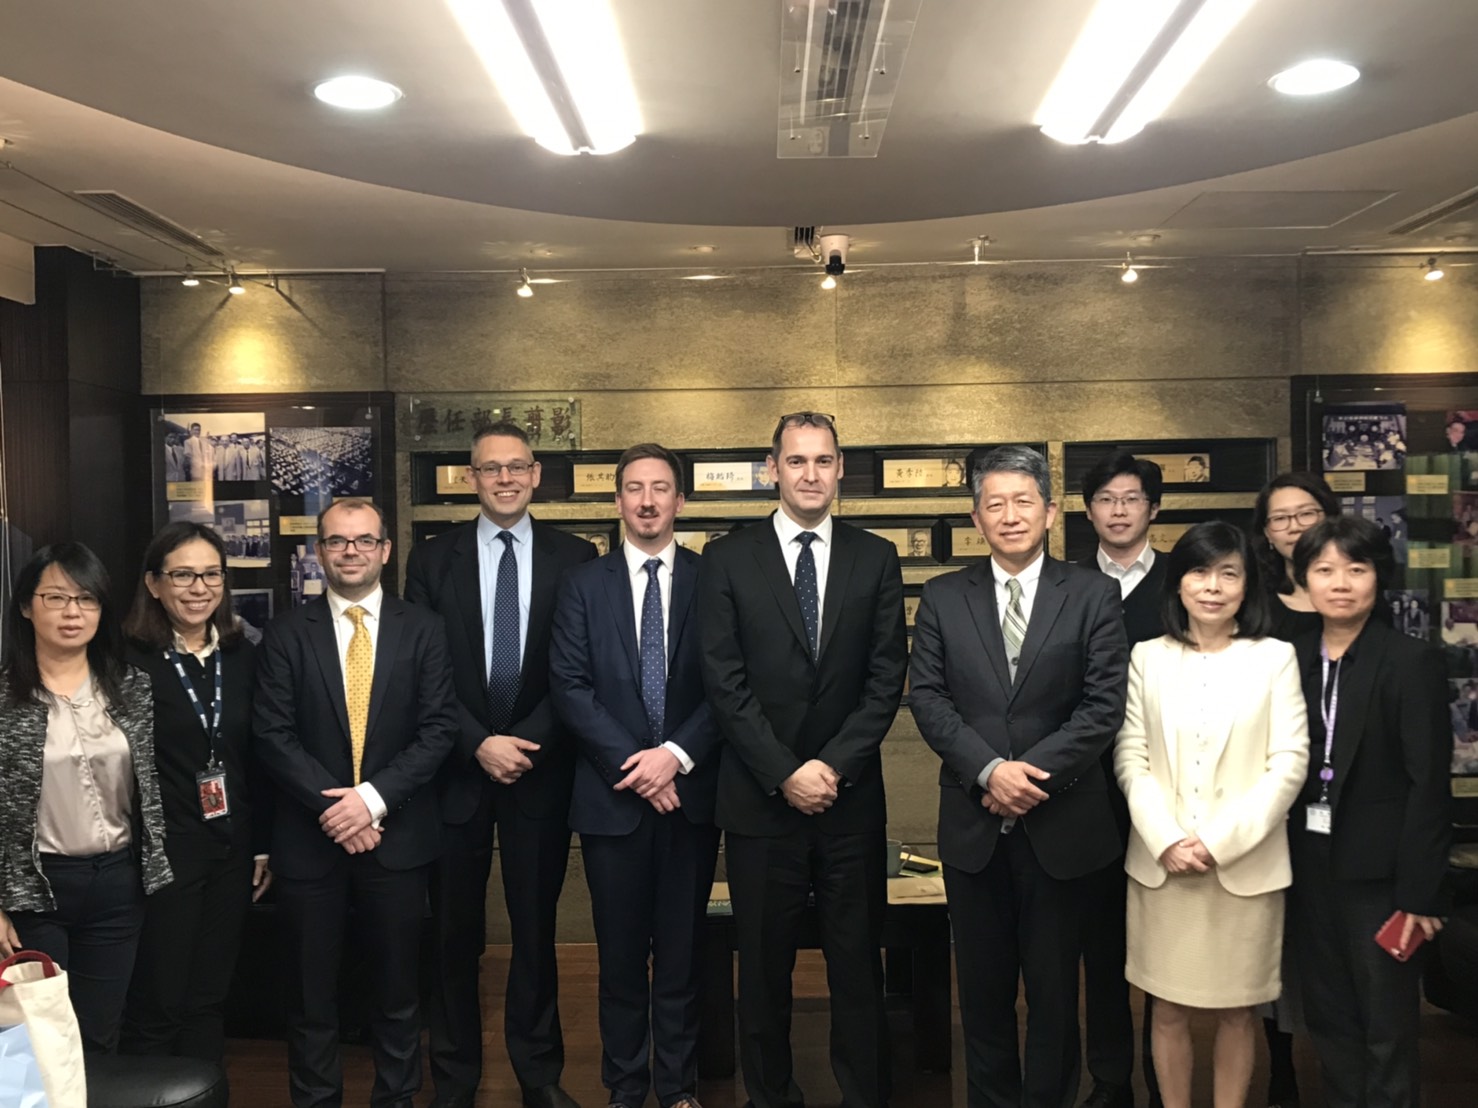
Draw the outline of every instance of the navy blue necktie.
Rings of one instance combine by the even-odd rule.
[[[663,741],[665,713],[666,678],[665,638],[660,583],[658,571],[662,564],[659,558],[648,559],[644,567],[648,575],[642,606],[640,635],[641,691],[651,735],[651,745],[658,745]]]
[[[504,530],[496,535],[504,544],[504,550],[498,563],[494,595],[492,653],[488,676],[487,695],[490,723],[494,733],[500,733],[510,724],[521,676],[520,603],[517,561],[513,546],[514,538],[511,532]]]
[[[819,592],[815,558],[810,545],[818,536],[812,531],[802,531],[795,539],[803,545],[796,563],[794,584],[812,657],[816,658],[818,654],[819,608]]]

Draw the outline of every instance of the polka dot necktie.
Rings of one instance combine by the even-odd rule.
[[[796,563],[794,584],[811,653],[813,659],[818,656],[819,594],[816,564],[811,545],[818,536],[812,531],[802,531],[795,539],[803,545]]]
[[[520,605],[517,561],[513,546],[514,535],[505,529],[496,535],[504,543],[504,550],[498,563],[494,595],[492,649],[487,688],[487,699],[490,725],[494,733],[501,734],[510,723],[521,677]]]
[[[1012,680],[1014,682],[1019,664],[1021,651],[1026,632],[1026,621],[1022,605],[1022,585],[1018,579],[1010,578],[1006,583],[1008,603],[1002,628]]]
[[[361,772],[373,675],[373,644],[364,620],[368,613],[365,608],[356,605],[347,609],[345,614],[355,626],[347,649],[345,663],[346,705],[349,724],[354,785],[361,783]]]
[[[642,698],[649,723],[652,745],[661,744],[664,734],[666,682],[665,640],[660,581],[658,571],[662,563],[659,558],[648,559],[644,567],[648,575],[641,612],[640,643],[641,685]]]

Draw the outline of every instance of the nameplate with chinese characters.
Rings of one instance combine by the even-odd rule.
[[[1407,552],[1407,568],[1412,569],[1438,569],[1445,570],[1451,568],[1451,548],[1446,546],[1431,548],[1420,548],[1413,546],[1409,546]]]
[[[973,526],[956,526],[950,528],[951,558],[973,558],[990,557],[990,548],[988,543]]]
[[[1353,472],[1333,472],[1325,474],[1325,480],[1332,491],[1347,493],[1363,493],[1366,488],[1366,476],[1364,472],[1357,471]]]
[[[1478,578],[1448,578],[1443,581],[1443,594],[1445,599],[1469,599],[1478,598]]]
[[[473,491],[467,480],[467,467],[462,465],[440,465],[435,468],[435,488],[438,495],[451,495],[464,494]]]
[[[582,441],[581,401],[565,397],[549,398],[514,399],[498,394],[476,393],[427,393],[399,397],[396,428],[402,448],[416,451],[466,449],[479,431],[498,422],[512,422],[524,430],[535,450],[569,451],[579,449]],[[457,492],[470,491],[465,486]]]
[[[1406,474],[1406,492],[1410,495],[1444,495],[1450,492],[1449,476],[1445,474]]]
[[[614,496],[616,490],[615,481],[615,463],[575,463],[572,467],[572,493],[576,495],[597,495],[602,494]]]
[[[280,515],[278,521],[278,534],[286,536],[313,536],[317,534],[317,517],[312,515]]]
[[[695,492],[770,492],[773,488],[766,463],[753,461],[694,462],[692,487]]]

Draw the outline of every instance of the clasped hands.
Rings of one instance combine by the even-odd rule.
[[[837,798],[841,780],[836,770],[818,759],[811,759],[801,765],[780,786],[781,792],[791,806],[806,815],[817,815],[829,808]]]
[[[982,806],[994,814],[1003,818],[1024,816],[1049,796],[1033,782],[1049,780],[1051,774],[1024,761],[1003,761],[993,769],[986,783],[987,787],[981,801]]]
[[[490,735],[481,742],[474,755],[480,768],[497,783],[511,785],[534,766],[529,755],[541,749],[538,743],[511,735]]]
[[[354,788],[340,788],[322,790],[322,795],[335,800],[334,804],[319,817],[320,826],[331,839],[351,854],[367,852],[377,848],[381,839],[381,831],[375,827],[372,815],[365,801]]]
[[[658,746],[641,750],[627,758],[619,768],[627,775],[613,787],[615,791],[631,790],[646,800],[660,813],[668,813],[682,806],[675,785],[675,778],[680,768],[679,759],[668,749]]]
[[[1216,866],[1215,860],[1198,836],[1192,835],[1168,847],[1161,855],[1160,861],[1170,875],[1181,875],[1189,873],[1206,873]]]

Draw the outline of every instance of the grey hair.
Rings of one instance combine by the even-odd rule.
[[[1051,479],[1047,460],[1042,454],[1032,448],[1020,445],[1003,445],[992,449],[976,463],[972,475],[973,506],[979,510],[984,480],[989,474],[1001,472],[1019,473],[1034,478],[1045,505],[1052,503]]]

